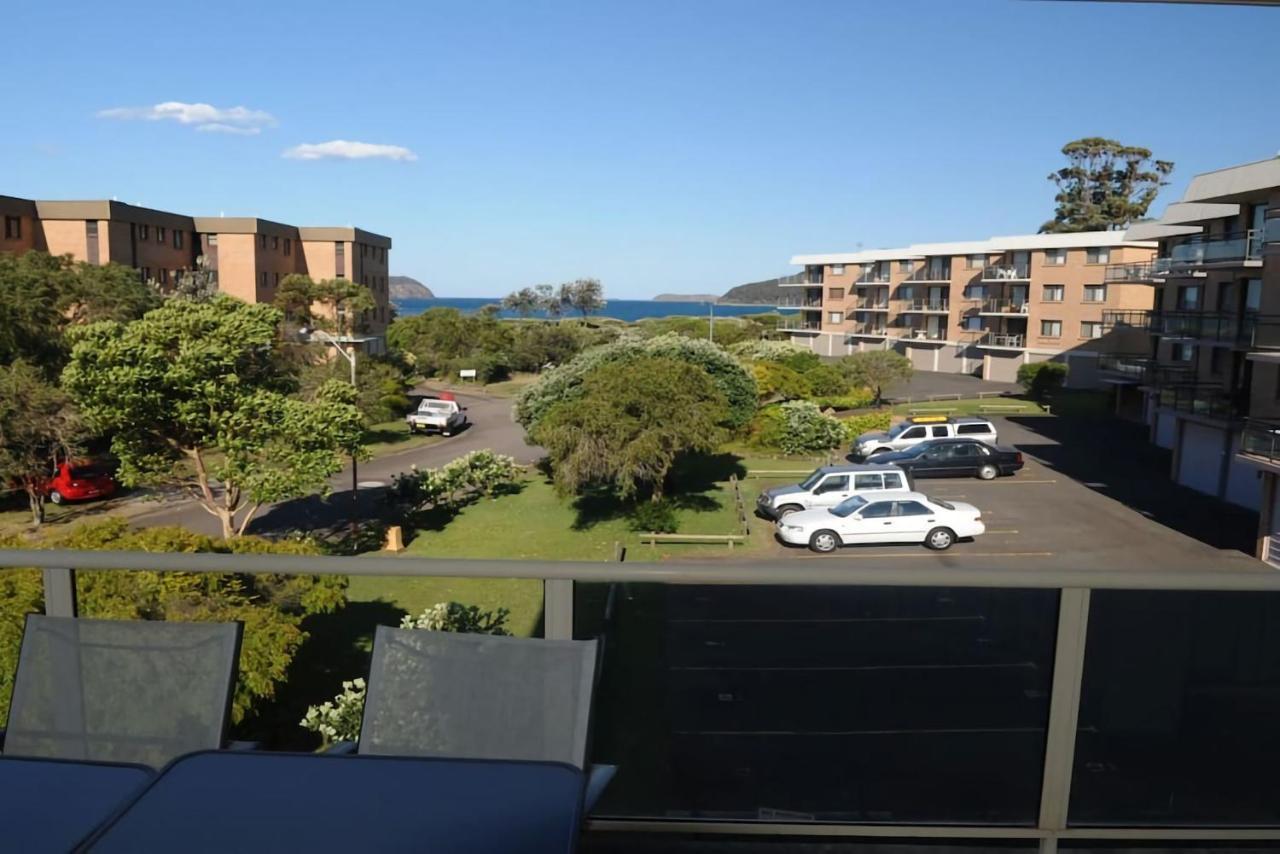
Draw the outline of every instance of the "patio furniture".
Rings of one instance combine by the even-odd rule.
[[[574,851],[581,821],[582,772],[565,764],[430,758],[214,751],[196,753],[176,760],[120,814],[76,850],[98,852],[157,852],[265,854],[293,851],[396,852],[429,851],[433,854],[541,854]]]
[[[32,854],[63,854],[136,796],[156,775],[151,769],[138,765],[11,757],[0,757],[0,827],[4,850]]]
[[[139,763],[157,768],[183,753],[223,746],[236,672],[242,627],[240,623],[190,623],[134,620],[116,621],[29,615],[26,622],[5,733],[0,744],[4,755]]]
[[[563,762],[588,773],[584,799],[589,811],[617,769],[612,766],[586,767],[593,689],[597,673],[597,642],[534,639],[377,627],[358,750],[365,755],[429,756]]]

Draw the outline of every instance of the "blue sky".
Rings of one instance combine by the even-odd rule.
[[[193,214],[257,215],[294,224],[356,225],[394,237],[391,272],[415,276],[449,296],[495,296],[528,284],[595,275],[617,299],[660,292],[709,292],[787,271],[790,255],[1032,231],[1051,215],[1053,188],[1044,177],[1059,165],[1061,144],[1084,135],[1103,135],[1151,148],[1178,167],[1155,212],[1197,172],[1274,155],[1280,148],[1280,108],[1266,68],[1280,30],[1280,9],[985,0],[862,2],[715,0],[304,3],[118,4],[75,2],[19,4],[6,12],[4,119],[0,119],[0,193],[37,198],[111,198]],[[212,105],[217,114],[153,119],[147,109],[166,102]],[[389,147],[355,160],[325,156],[350,146],[284,152],[337,140]]]

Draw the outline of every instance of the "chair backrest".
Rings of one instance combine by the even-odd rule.
[[[365,754],[557,761],[585,768],[597,647],[596,641],[559,641],[377,627],[358,751]]]
[[[158,768],[177,756],[196,750],[220,748],[224,739],[236,673],[242,627],[240,623],[188,623],[138,620],[118,621],[32,616],[27,617],[4,740],[4,753],[10,755],[141,763]]]

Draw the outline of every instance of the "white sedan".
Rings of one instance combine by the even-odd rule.
[[[919,492],[897,492],[878,496],[854,495],[834,507],[793,513],[776,522],[779,539],[789,544],[809,546],[812,550],[823,553],[831,552],[843,545],[870,543],[922,543],[931,549],[946,550],[959,538],[980,536],[985,530],[980,511],[970,504],[949,502],[929,497]]]

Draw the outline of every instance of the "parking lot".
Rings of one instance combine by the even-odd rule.
[[[1113,429],[1103,421],[1073,430],[1060,419],[995,419],[1002,445],[1013,445],[1024,453],[1025,467],[1015,475],[987,482],[971,479],[918,479],[917,489],[936,498],[968,502],[980,508],[988,532],[975,540],[960,542],[944,553],[931,552],[919,545],[847,546],[828,556],[777,543],[777,555],[799,560],[878,560],[1016,569],[1032,563],[1050,568],[1186,570],[1229,568],[1263,570],[1263,565],[1239,549],[1247,548],[1251,514],[1170,483],[1157,455],[1141,460],[1120,443],[1130,439],[1124,431],[1110,444],[1096,431]],[[1124,501],[1134,495],[1135,507]]]

